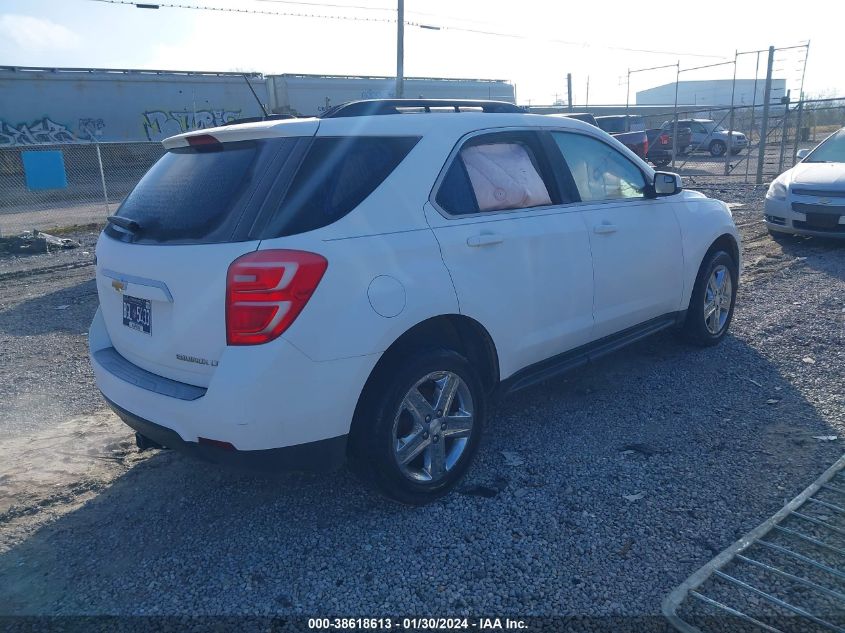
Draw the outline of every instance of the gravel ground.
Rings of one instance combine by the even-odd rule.
[[[0,285],[0,451],[7,454],[52,433],[66,439],[57,454],[89,455],[88,468],[74,467],[49,496],[32,483],[39,475],[23,463],[0,470],[0,498],[8,507],[0,517],[0,614],[272,614],[361,615],[550,614],[599,618],[657,616],[662,598],[694,571],[801,491],[843,453],[841,440],[820,441],[813,436],[844,436],[845,244],[814,239],[772,240],[761,223],[763,188],[721,185],[704,192],[734,203],[746,260],[732,333],[718,348],[692,349],[665,332],[578,372],[509,397],[494,410],[479,457],[460,492],[426,508],[402,508],[364,490],[346,473],[260,477],[216,469],[169,451],[133,452],[128,434],[110,414],[103,414],[85,357],[84,332],[96,306],[90,267],[6,278]],[[659,617],[635,630],[666,630]],[[608,626],[606,619],[583,622],[583,628]]]
[[[61,234],[81,242],[82,247],[45,254],[0,258],[0,439],[39,429],[47,429],[58,422],[83,413],[91,413],[102,408],[102,401],[93,381],[93,374],[87,361],[87,330],[97,306],[96,290],[93,279],[93,256],[98,230],[89,228]]]

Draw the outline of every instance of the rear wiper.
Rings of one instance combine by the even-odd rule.
[[[128,218],[112,215],[107,218],[108,222],[117,226],[131,233],[136,233],[140,231],[142,227],[137,221]]]

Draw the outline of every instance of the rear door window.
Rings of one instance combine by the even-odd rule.
[[[105,231],[111,236],[140,243],[216,243],[249,239],[248,233],[263,198],[262,181],[273,180],[265,177],[270,164],[281,164],[294,155],[296,146],[308,139],[288,138],[218,143],[171,149],[148,171],[119,207],[116,215],[135,221],[141,229],[130,235],[110,224]]]
[[[419,141],[419,137],[378,137],[351,136],[347,137],[322,137],[314,139],[277,211],[264,231],[265,238],[296,234],[316,229],[333,223],[354,209],[382,184]]]
[[[468,140],[454,157],[439,186],[435,199],[439,206],[452,215],[464,215],[476,213],[530,208],[561,203],[560,195],[539,138],[532,132],[503,132],[477,136]]]

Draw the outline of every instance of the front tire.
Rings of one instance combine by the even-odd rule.
[[[718,344],[725,336],[731,323],[734,310],[738,281],[737,264],[727,252],[719,250],[708,254],[702,263],[693,290],[684,325],[684,335],[690,342],[702,346],[710,346]]]
[[[709,151],[712,157],[719,157],[724,156],[727,149],[726,144],[721,141],[712,141],[709,146]]]
[[[353,461],[365,480],[391,499],[410,505],[422,505],[432,502],[453,489],[463,476],[477,451],[485,419],[487,397],[477,372],[463,356],[452,350],[435,349],[413,353],[373,382],[356,423]]]

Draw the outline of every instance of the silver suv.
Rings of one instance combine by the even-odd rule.
[[[730,143],[732,155],[738,154],[748,147],[748,139],[743,133],[732,131],[732,142],[729,143],[729,131],[711,119],[679,119],[678,127],[689,127],[691,131],[691,143],[688,151],[708,151],[714,157],[724,156]],[[672,121],[665,121],[661,128],[665,130],[671,130],[674,124]]]

